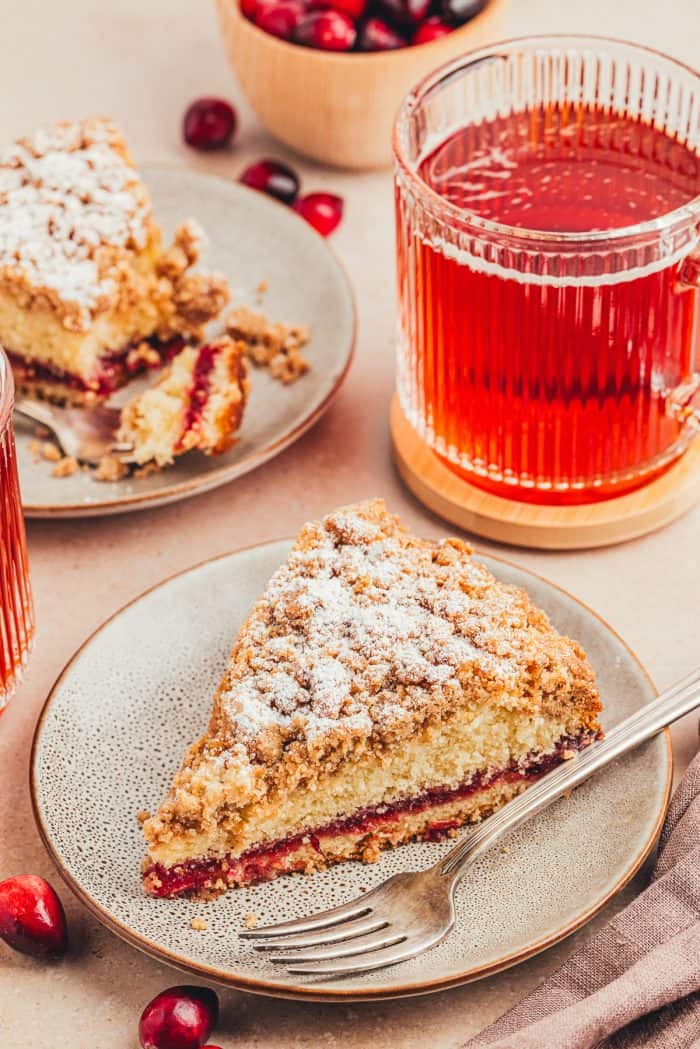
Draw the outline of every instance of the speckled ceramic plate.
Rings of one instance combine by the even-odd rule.
[[[232,891],[212,903],[155,900],[142,895],[139,871],[144,846],[135,814],[155,808],[166,792],[187,745],[206,727],[212,696],[224,669],[235,631],[291,545],[286,540],[227,555],[172,578],[134,601],[99,629],[78,652],[55,685],[36,728],[31,768],[33,802],[40,831],[65,880],[101,922],[139,949],[198,976],[259,993],[320,999],[371,998],[423,993],[477,978],[514,964],[568,935],[596,913],[637,871],[656,840],[668,799],[672,766],[667,738],[659,737],[626,756],[509,838],[506,852],[499,849],[479,860],[458,889],[457,926],[442,944],[411,962],[350,979],[291,977],[235,935],[250,912],[265,922],[279,921],[338,904],[398,871],[422,868],[436,861],[450,844],[413,844],[384,854],[376,865],[346,864],[312,876],[292,875],[258,887]],[[505,562],[483,558],[500,578],[525,586],[563,632],[580,640],[592,660],[606,705],[603,723],[609,727],[654,697],[654,689],[636,658],[604,622],[573,598],[547,582]],[[194,931],[189,924],[194,916],[206,917],[207,931]]]
[[[191,452],[166,470],[138,480],[130,479],[108,484],[93,481],[89,474],[80,472],[68,478],[54,479],[50,462],[35,462],[29,448],[34,436],[32,425],[16,420],[19,467],[24,510],[29,517],[69,517],[111,514],[173,502],[224,484],[264,463],[302,435],[329,406],[349,367],[355,340],[355,312],[353,298],[345,273],[325,241],[294,212],[259,193],[226,180],[183,169],[144,166],[142,172],[153,198],[155,215],[167,237],[184,218],[193,217],[204,227],[210,242],[201,266],[222,271],[230,282],[234,306],[245,304],[265,312],[272,320],[309,325],[312,337],[307,350],[312,369],[299,381],[287,387],[271,379],[264,370],[251,368],[252,391],[237,444],[226,454],[214,458]],[[256,290],[263,280],[269,287],[258,306]],[[129,396],[147,384],[138,382],[128,386]],[[209,327],[210,335],[222,329],[216,322]],[[122,401],[127,391],[120,391],[113,403]]]

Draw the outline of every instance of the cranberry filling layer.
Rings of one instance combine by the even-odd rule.
[[[219,882],[242,885],[270,879],[282,871],[284,859],[303,845],[309,846],[322,855],[324,839],[349,834],[366,835],[386,828],[407,813],[418,813],[434,806],[461,799],[500,783],[532,781],[549,772],[563,761],[567,752],[581,750],[595,740],[597,734],[587,731],[577,736],[562,737],[553,751],[546,755],[533,757],[520,764],[514,763],[503,769],[477,773],[468,782],[453,788],[438,787],[432,788],[415,797],[357,811],[351,816],[338,819],[322,826],[253,847],[235,858],[193,860],[168,868],[158,864],[148,867],[143,874],[146,889],[152,896],[171,897],[182,894],[207,892]],[[432,822],[421,835],[422,840],[434,841],[442,839],[454,828],[460,826],[460,821],[447,819]]]
[[[88,381],[79,376],[43,362],[36,361],[5,349],[16,376],[21,382],[56,384],[85,393],[95,393],[102,397],[108,396],[139,372],[158,367],[169,360],[184,347],[185,341],[178,337],[165,341],[152,337],[128,345],[118,350],[109,352],[100,358],[100,368],[96,378]],[[149,360],[137,350],[145,342],[157,354]]]
[[[192,381],[189,392],[189,401],[184,420],[182,433],[178,443],[178,448],[182,447],[185,437],[190,431],[199,426],[205,407],[209,398],[212,374],[216,359],[220,352],[220,347],[210,344],[206,344],[200,348],[193,370]]]

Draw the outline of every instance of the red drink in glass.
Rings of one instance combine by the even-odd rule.
[[[12,423],[13,385],[11,371],[4,355],[0,349],[0,713],[12,693],[18,674],[26,659],[34,631],[33,607],[29,580],[24,523],[22,513]]]
[[[697,245],[700,216],[700,80],[679,66],[658,56],[657,82],[634,65],[636,48],[600,41],[566,43],[554,40],[514,41],[474,60],[464,59],[430,78],[406,102],[397,127],[397,234],[400,329],[398,388],[404,413],[423,439],[470,480],[499,494],[536,502],[584,502],[619,494],[646,482],[684,451],[698,426],[688,402],[698,381],[692,368],[700,353],[700,291],[691,257]],[[625,83],[624,101],[615,106],[620,83]]]

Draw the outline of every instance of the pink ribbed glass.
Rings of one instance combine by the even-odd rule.
[[[12,693],[19,672],[26,660],[34,631],[33,606],[29,579],[25,532],[20,497],[12,419],[14,389],[11,370],[6,358],[0,348],[0,713]]]
[[[394,137],[399,317],[397,386],[402,409],[415,430],[446,462],[476,484],[507,497],[544,503],[586,502],[617,495],[645,483],[682,454],[698,430],[697,390],[700,353],[700,77],[692,70],[654,51],[601,38],[545,37],[510,41],[467,55],[428,77],[404,100]],[[591,164],[592,197],[604,210],[594,215],[589,194],[570,194],[570,162]],[[540,181],[533,187],[508,169],[512,156],[525,157]],[[623,161],[629,182],[616,185],[616,164]]]

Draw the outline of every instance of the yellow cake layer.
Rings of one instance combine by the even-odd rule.
[[[512,709],[514,700],[506,698],[487,707],[460,708],[451,720],[433,724],[395,750],[385,752],[379,759],[367,757],[284,797],[270,796],[260,803],[252,804],[228,821],[223,813],[220,823],[210,834],[187,829],[169,841],[152,843],[149,852],[150,859],[167,867],[204,856],[237,856],[255,845],[280,839],[303,830],[317,828],[366,807],[372,807],[419,795],[432,787],[454,788],[479,772],[502,769],[532,757],[553,751],[561,737],[577,735],[585,728],[575,708],[565,719],[534,716]]]

